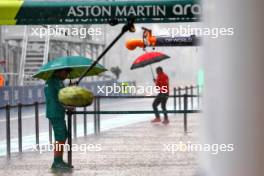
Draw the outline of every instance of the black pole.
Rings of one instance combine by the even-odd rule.
[[[87,136],[87,114],[84,113],[84,136]],[[84,107],[84,112],[88,110],[86,109],[88,108]]]
[[[95,96],[94,101],[94,134],[97,134],[97,99]]]
[[[189,87],[185,86],[185,94],[188,95],[188,88]]]
[[[97,104],[97,132],[100,133],[100,97],[98,97]]]
[[[22,105],[20,102],[18,105],[18,141],[19,151],[21,154],[22,150]]]
[[[108,46],[100,55],[96,60],[83,74],[76,83],[77,83],[77,86],[80,82],[90,70],[92,70],[96,65],[104,56],[114,45],[127,31],[134,32],[135,32],[134,29],[135,31],[134,24],[134,19],[130,19],[129,21],[128,19],[128,23],[124,25],[120,33]]]
[[[193,100],[194,96],[193,98],[193,92],[194,86],[191,86],[191,108],[193,111]]]
[[[72,165],[72,113],[71,111],[67,111],[68,123],[68,143],[69,147],[68,156],[68,163],[71,167]]]
[[[184,94],[184,132],[187,133],[187,114],[188,106],[188,102],[186,101],[188,101],[187,97],[188,99],[187,94]]]
[[[39,108],[38,103],[39,102],[35,102],[35,129],[36,137],[36,141],[37,149],[39,146],[39,111],[38,106]]]
[[[176,105],[177,107],[176,102],[176,88],[174,88],[174,109],[176,112]]]
[[[178,88],[179,102],[179,110],[183,109],[182,108],[182,102],[181,104],[182,100],[181,91],[181,87]]]
[[[7,153],[7,157],[10,157],[11,153],[11,149],[10,136],[10,106],[8,105],[6,105],[6,144],[7,148],[6,149]]]
[[[186,85],[185,88],[185,94],[188,95],[188,87]],[[187,109],[188,107],[188,96],[187,97]],[[185,103],[185,102],[184,101],[184,103]],[[184,104],[184,106],[185,106],[185,105]]]
[[[73,116],[73,125],[74,139],[78,138],[77,137],[77,116],[75,113]]]

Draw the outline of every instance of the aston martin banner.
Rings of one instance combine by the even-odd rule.
[[[120,23],[126,22],[129,18],[134,18],[136,22],[141,23],[189,22],[195,22],[201,20],[202,7],[198,0],[167,0],[137,1],[115,1],[117,2],[109,1],[68,1],[64,2],[58,1],[31,1],[9,0],[0,0],[0,24],[101,24],[108,23],[113,20],[117,21]]]

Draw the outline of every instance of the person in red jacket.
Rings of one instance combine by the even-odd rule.
[[[159,93],[155,99],[152,105],[155,113],[155,119],[151,121],[152,123],[161,122],[160,116],[158,110],[158,106],[160,103],[164,114],[164,120],[162,123],[166,125],[169,124],[169,121],[166,108],[166,104],[168,99],[169,93],[169,79],[167,75],[167,74],[164,73],[162,67],[158,67],[156,70],[157,75],[157,79],[154,79],[154,81],[159,91]]]

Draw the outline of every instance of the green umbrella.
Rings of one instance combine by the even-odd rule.
[[[83,75],[88,68],[93,64],[93,60],[91,60],[91,59],[79,56],[68,56],[64,57],[61,57],[53,60],[49,62],[40,68],[38,72],[32,77],[46,80],[51,77],[55,70],[57,70],[67,68],[71,68],[72,70],[69,75],[68,78],[71,79],[77,78]],[[97,75],[107,70],[106,68],[99,64],[95,64],[97,65],[84,76],[92,76]]]

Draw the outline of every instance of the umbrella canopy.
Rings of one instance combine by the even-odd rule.
[[[162,53],[158,52],[148,52],[144,54],[137,58],[133,63],[131,67],[131,70],[134,69],[147,66],[148,65],[170,58],[170,57]]]
[[[93,61],[91,59],[79,56],[68,56],[64,57],[61,57],[53,60],[49,62],[40,68],[38,72],[32,77],[46,80],[51,77],[55,70],[70,68],[73,70],[69,73],[68,79],[73,79],[82,76],[88,68],[92,65]],[[97,75],[107,70],[106,68],[99,64],[96,64],[96,65],[92,70],[88,72],[85,76],[92,76]]]

